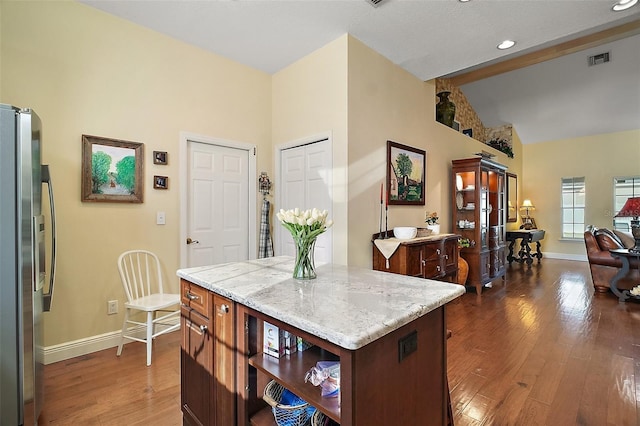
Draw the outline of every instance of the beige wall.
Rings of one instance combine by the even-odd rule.
[[[273,76],[272,128],[273,154],[279,145],[287,144],[319,134],[331,133],[333,172],[332,181],[333,205],[329,218],[334,220],[333,235],[333,262],[347,265],[347,193],[345,184],[347,177],[347,39],[345,35],[312,53]],[[280,189],[276,181],[275,186],[276,196]],[[273,227],[282,226],[275,220]],[[298,206],[302,208],[310,208],[314,206]],[[284,206],[289,209],[295,206]]]
[[[179,223],[178,144],[181,131],[258,145],[258,170],[269,170],[271,162],[271,77],[265,74],[74,2],[2,2],[1,29],[1,102],[34,108],[43,121],[44,161],[51,165],[56,199],[59,245],[57,283],[52,312],[46,315],[45,345],[49,346],[117,330],[121,327],[123,294],[115,262],[120,252],[134,248],[152,249],[161,257],[170,290],[177,291],[176,270],[179,264]],[[145,198],[143,204],[84,203],[80,202],[81,134],[88,134],[145,143]],[[153,174],[169,175],[169,191],[152,190]],[[169,152],[169,166],[154,166],[151,157],[153,149]],[[112,316],[105,315],[109,299],[120,299],[121,314]],[[161,227],[155,224],[156,211],[165,211],[167,224]]]
[[[613,193],[613,178],[623,176],[638,176],[640,172],[638,161],[640,157],[640,130],[532,144],[524,146],[523,187],[523,196],[531,199],[536,208],[532,214],[538,227],[547,230],[543,246],[544,252],[580,255],[585,255],[584,241],[561,241],[561,215],[560,211],[561,195],[561,177],[585,177],[586,189],[586,223],[600,227],[612,227]]]
[[[424,226],[425,211],[438,211],[440,218],[441,232],[451,232],[451,160],[455,159],[473,157],[475,153],[485,150],[496,154],[495,160],[518,170],[522,160],[520,154],[511,160],[504,154],[435,121],[435,81],[423,82],[416,78],[351,36],[349,42],[349,186],[349,264],[371,267],[371,235],[378,232],[380,205],[379,198],[380,184],[386,180],[386,142],[390,140],[427,151],[426,206],[390,206],[389,211],[389,228],[396,226]]]

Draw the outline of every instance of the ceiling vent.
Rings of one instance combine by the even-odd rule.
[[[610,52],[604,52],[606,53],[602,53],[594,55],[588,57],[588,62],[589,66],[592,66],[601,64],[606,63],[610,61]]]
[[[385,2],[387,0],[364,0],[368,3],[374,7],[378,7],[381,3]]]

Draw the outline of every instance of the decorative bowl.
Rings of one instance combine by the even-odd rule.
[[[394,226],[393,231],[395,238],[400,239],[411,239],[416,237],[417,232],[417,228],[415,227],[395,227]]]

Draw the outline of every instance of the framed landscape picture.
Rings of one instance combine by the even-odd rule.
[[[144,145],[140,143],[86,135],[82,135],[82,178],[81,201],[98,202],[112,202],[143,203],[143,169]]]
[[[425,205],[426,152],[422,150],[391,141],[387,141],[387,201],[388,205]]]

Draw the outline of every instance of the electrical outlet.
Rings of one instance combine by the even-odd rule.
[[[118,314],[118,301],[116,300],[110,300],[112,301],[108,301],[108,315]]]

